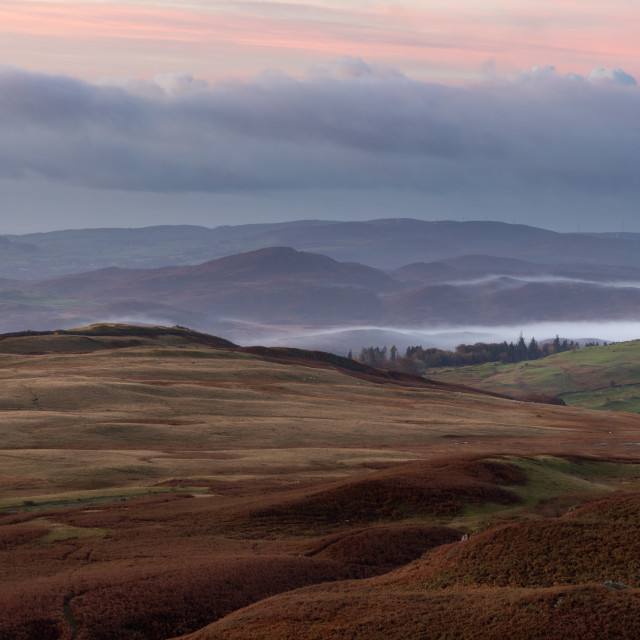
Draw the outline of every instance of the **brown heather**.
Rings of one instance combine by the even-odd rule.
[[[635,638],[640,624],[640,558],[636,550],[640,508],[638,477],[636,446],[640,417],[512,401],[370,370],[347,368],[342,359],[294,350],[239,350],[225,342],[191,332],[110,325],[57,334],[24,333],[0,338],[0,485],[0,638],[15,640],[161,640],[177,637],[266,640],[480,638]],[[544,454],[554,454],[564,475],[537,476],[528,468]]]
[[[457,590],[450,592],[417,592],[372,582],[357,584],[350,582],[308,588],[273,598],[238,612],[183,640],[195,640],[315,640],[324,639],[357,640],[398,640],[413,639],[474,640],[515,638],[521,640],[544,640],[560,638],[567,640],[635,640],[640,622],[640,593],[636,591],[619,591],[590,583],[577,587],[554,587],[543,589],[489,589]]]

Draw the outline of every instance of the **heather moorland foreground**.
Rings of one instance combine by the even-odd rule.
[[[69,331],[7,335],[0,338],[0,409],[2,416],[0,523],[0,638],[49,640],[280,638],[634,638],[640,625],[640,553],[636,542],[640,515],[640,416],[520,401],[458,385],[376,370],[338,356],[287,349],[239,348],[227,341],[184,329],[101,325]]]

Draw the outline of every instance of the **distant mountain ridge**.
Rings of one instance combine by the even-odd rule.
[[[317,341],[302,344],[326,350],[339,343],[342,354],[345,337],[332,339],[331,332],[355,331],[345,349],[362,347],[357,331],[372,337],[379,329],[402,340],[401,331],[427,328],[448,332],[472,328],[540,322],[633,320],[640,317],[640,234],[625,234],[623,238],[585,234],[562,234],[532,227],[493,222],[429,222],[407,219],[360,222],[304,221],[208,229],[190,226],[81,230],[0,238],[0,272],[14,276],[0,279],[0,331],[65,328],[103,321],[185,325],[206,332],[223,334],[240,343],[261,341],[274,345],[279,336],[318,335]]]
[[[237,329],[243,323],[278,326],[325,328],[357,326],[409,327],[466,325],[500,325],[532,321],[615,320],[640,316],[640,269],[603,267],[602,281],[588,279],[600,275],[595,265],[538,265],[523,261],[485,256],[466,256],[446,261],[413,264],[390,273],[356,263],[340,262],[326,256],[285,247],[271,247],[188,266],[163,267],[155,269],[124,269],[113,267],[33,282],[10,282],[17,291],[0,294],[0,328],[9,331],[24,328],[24,317],[36,320],[29,328],[65,327],[101,321],[184,324],[203,331],[226,334],[241,342]],[[616,276],[630,279],[606,284],[605,280]]]
[[[640,234],[598,234],[560,233],[530,226],[487,221],[427,221],[400,218],[353,222],[313,220],[217,227],[213,228],[185,225],[169,225],[128,229],[79,229],[20,235],[0,236],[0,278],[38,279],[114,266],[125,268],[154,268],[169,266],[198,264],[222,257],[269,247],[284,246],[325,255],[340,261],[356,262],[384,270],[396,269],[411,263],[447,260],[461,256],[482,254],[549,264],[590,263],[640,267]]]

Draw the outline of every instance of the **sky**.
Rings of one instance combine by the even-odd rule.
[[[144,0],[123,3],[109,0],[0,0],[0,234],[71,228],[186,223],[209,226],[315,218],[340,220],[403,217],[427,219],[486,219],[528,224],[563,231],[640,231],[640,125],[640,40],[640,3],[634,0],[591,1],[388,0],[270,2],[266,1]]]

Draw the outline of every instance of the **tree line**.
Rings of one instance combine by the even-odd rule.
[[[579,342],[561,340],[557,335],[553,341],[540,344],[532,337],[528,344],[521,332],[517,342],[486,343],[480,342],[471,345],[461,344],[453,350],[443,350],[436,348],[424,348],[420,346],[409,346],[403,356],[399,354],[395,345],[390,348],[384,347],[363,347],[355,360],[376,367],[397,369],[415,373],[428,368],[453,367],[481,364],[489,362],[514,363],[529,360],[535,360],[555,354],[580,348]],[[597,342],[585,343],[585,347],[600,346]],[[349,351],[349,358],[354,355]]]

